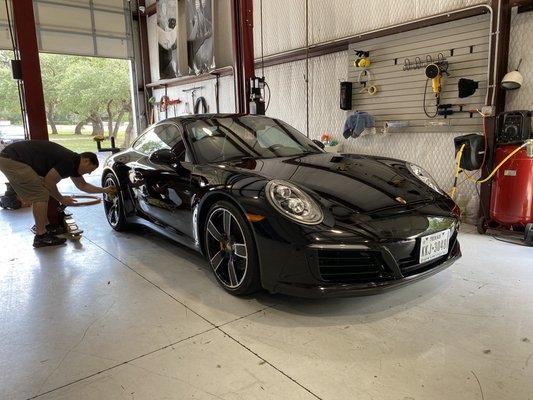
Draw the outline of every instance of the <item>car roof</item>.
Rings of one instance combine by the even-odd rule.
[[[245,117],[243,116],[255,118],[253,117],[271,118],[263,115],[254,115],[234,113],[214,113],[212,114],[197,114],[180,116],[176,117],[171,117],[160,121],[157,123],[173,122],[185,124],[201,120],[206,120],[218,118]]]

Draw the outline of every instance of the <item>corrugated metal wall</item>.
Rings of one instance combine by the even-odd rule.
[[[509,69],[515,69],[520,59],[522,59],[520,70],[524,77],[524,83],[520,90],[508,92],[506,96],[506,110],[533,110],[533,12],[525,12],[527,13],[516,14],[512,16],[512,20],[510,40],[510,47],[508,63],[509,63]]]
[[[310,44],[320,43],[390,26],[478,4],[484,4],[490,2],[478,0],[363,0],[309,0],[309,40]],[[264,42],[264,50],[265,56],[305,46],[305,0],[263,0]],[[261,54],[260,41],[260,6],[261,0],[254,0],[254,46],[256,58]]]

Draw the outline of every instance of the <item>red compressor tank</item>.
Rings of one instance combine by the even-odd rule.
[[[523,148],[504,164],[498,171],[495,176],[492,184],[490,214],[492,220],[504,225],[513,226],[524,226],[533,221],[533,158],[527,156],[526,148]],[[518,147],[515,144],[497,147],[495,165],[497,165],[507,156]]]

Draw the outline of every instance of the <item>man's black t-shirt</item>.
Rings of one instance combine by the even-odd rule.
[[[53,167],[62,178],[71,177],[79,177],[78,169],[80,162],[80,156],[76,153],[54,142],[42,140],[29,140],[16,142],[7,146],[2,153],[7,155],[10,159],[27,164],[40,176],[44,177]]]

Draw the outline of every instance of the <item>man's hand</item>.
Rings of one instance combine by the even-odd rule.
[[[63,196],[61,200],[61,202],[64,206],[68,206],[73,205],[77,203],[77,200],[70,196]]]
[[[102,187],[102,192],[109,195],[114,195],[118,192],[117,191],[116,187],[112,186],[108,186],[103,188]]]

